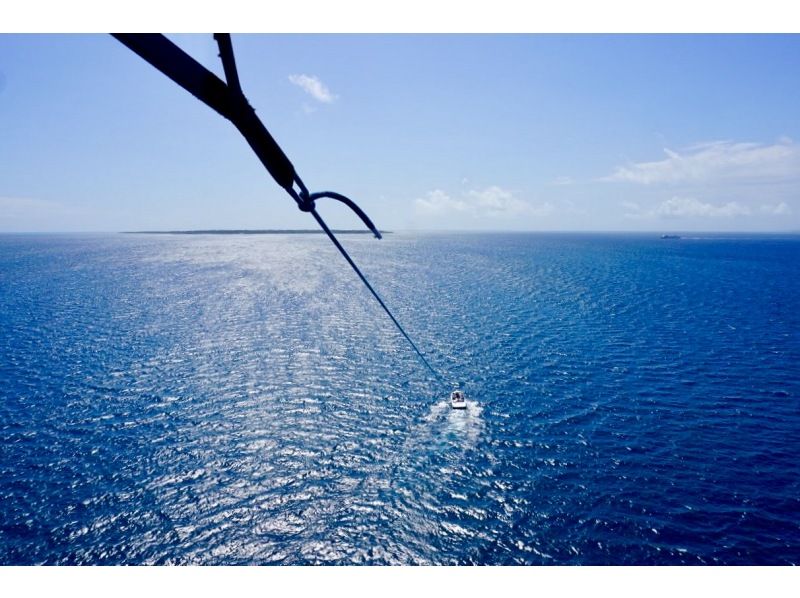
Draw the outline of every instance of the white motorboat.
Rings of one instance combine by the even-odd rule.
[[[466,409],[467,405],[464,393],[460,390],[454,390],[450,396],[450,401],[452,409]]]

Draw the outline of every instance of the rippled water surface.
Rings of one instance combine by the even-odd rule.
[[[278,563],[699,564],[800,564],[800,237],[705,237],[663,241],[655,236],[394,234],[379,242],[363,236],[345,237],[345,243],[436,368],[465,389],[471,402],[465,412],[451,410],[445,400],[450,388],[433,380],[328,241],[320,236],[0,236],[0,564]]]

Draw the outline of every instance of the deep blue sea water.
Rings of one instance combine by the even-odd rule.
[[[800,237],[702,235],[665,241],[654,235],[394,234],[381,241],[350,235],[345,243],[434,366],[465,389],[471,402],[466,412],[452,411],[444,400],[452,387],[435,382],[327,240],[320,236],[0,235],[0,564],[234,564],[379,563],[582,564],[800,564]]]

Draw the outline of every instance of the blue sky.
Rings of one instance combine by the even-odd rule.
[[[312,190],[333,189],[353,197],[382,229],[528,230],[779,231],[800,229],[800,36],[427,35],[282,35],[234,35],[233,42],[245,94]],[[0,35],[0,231],[96,231],[216,228],[313,228],[313,223],[271,179],[233,126],[107,35]],[[216,47],[210,35],[175,35],[170,38],[221,76]],[[319,210],[336,227],[356,227],[359,223],[344,208],[328,203]]]

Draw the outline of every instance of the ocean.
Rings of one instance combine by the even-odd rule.
[[[0,565],[14,564],[592,564],[727,565],[800,564],[800,236],[695,234],[672,240],[641,234],[394,234],[380,241],[363,236],[343,236],[343,242],[444,381],[432,376],[326,238],[319,235],[0,235]],[[468,394],[466,411],[451,410],[446,398],[456,384]]]

